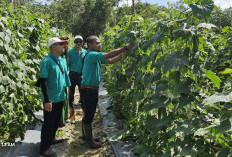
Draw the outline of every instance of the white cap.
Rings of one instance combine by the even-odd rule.
[[[68,40],[62,40],[57,37],[52,37],[54,38],[50,38],[47,45],[50,49],[50,46],[54,44],[55,43],[59,42],[68,43]]]
[[[83,40],[82,36],[78,35],[74,37],[74,41],[77,39],[81,39],[83,42]]]

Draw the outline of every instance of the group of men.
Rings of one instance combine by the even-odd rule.
[[[93,34],[86,39],[87,45],[87,51],[82,48],[83,42],[83,38],[78,34],[74,39],[75,47],[69,50],[66,57],[62,57],[65,52],[66,54],[68,47],[68,40],[65,38],[52,37],[48,42],[48,48],[50,49],[50,53],[40,62],[40,85],[42,93],[42,98],[44,109],[44,122],[42,126],[40,150],[40,154],[46,156],[56,156],[56,153],[49,149],[52,144],[60,142],[54,138],[59,125],[62,114],[62,110],[66,103],[66,87],[69,87],[69,109],[71,122],[75,122],[74,99],[75,88],[77,84],[80,94],[80,103],[83,111],[82,128],[82,140],[85,140],[91,149],[97,149],[101,147],[101,143],[93,138],[92,131],[92,123],[98,102],[98,91],[101,80],[101,72],[100,70],[101,64],[113,64],[120,60],[121,60],[123,53],[127,50],[131,49],[132,45],[128,44],[121,48],[115,49],[108,53],[101,52],[101,43],[99,38]],[[69,75],[68,70],[67,65],[69,65]],[[65,62],[67,58],[68,62]]]

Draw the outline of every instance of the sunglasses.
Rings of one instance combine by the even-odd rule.
[[[75,41],[76,45],[78,43],[82,43],[82,41]]]

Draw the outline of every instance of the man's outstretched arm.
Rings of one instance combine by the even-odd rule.
[[[126,50],[130,50],[132,46],[133,45],[129,43],[124,46],[124,47],[112,50],[111,52],[107,53],[104,54],[103,59],[106,59],[113,58],[126,51]]]

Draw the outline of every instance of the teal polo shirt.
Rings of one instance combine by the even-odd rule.
[[[71,83],[67,72],[63,75],[65,75],[66,86],[65,84],[66,87],[71,86]],[[63,64],[66,71],[68,71],[67,68],[67,62],[65,56],[63,56],[62,59],[63,63],[61,64]]]
[[[77,72],[79,73],[81,72],[82,64],[82,59],[85,55],[87,51],[85,49],[81,48],[81,52],[80,54],[76,51],[75,46],[74,48],[69,50],[68,53],[69,63],[68,61],[69,65],[69,71]]]
[[[67,65],[65,65],[64,59],[61,57],[59,57],[59,58],[52,53],[50,52],[48,56],[43,59],[40,64],[40,78],[46,78],[47,80],[48,91],[48,95],[52,103],[56,103],[59,102],[64,101],[66,96],[65,91],[65,86],[70,83],[67,72]],[[42,100],[44,103],[44,99],[43,92],[41,92],[42,94]],[[63,73],[61,71],[57,63],[59,64],[62,69]]]
[[[99,52],[88,50],[87,54],[85,58],[83,68],[82,75],[82,79],[81,84],[84,85],[88,86],[99,87],[101,80],[101,73],[100,69],[102,63],[103,65],[107,60],[108,59],[103,59],[103,57],[105,53],[101,52]]]

